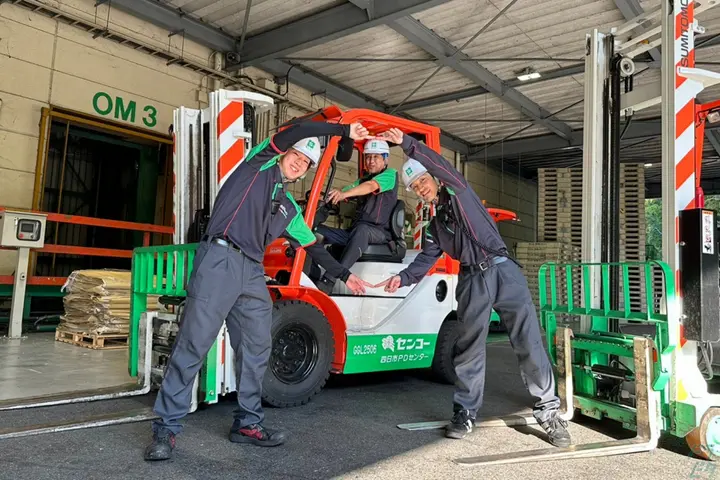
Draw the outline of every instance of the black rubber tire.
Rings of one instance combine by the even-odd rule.
[[[448,318],[442,324],[438,334],[434,356],[432,364],[432,371],[440,382],[448,384],[455,384],[457,380],[453,362],[455,347],[461,333],[461,323],[457,320],[453,318]]]
[[[311,398],[320,392],[326,383],[330,375],[331,365],[335,350],[335,340],[330,324],[322,312],[311,304],[299,301],[277,301],[273,306],[271,354],[263,381],[263,391],[262,398],[265,403],[271,406],[281,408],[303,405],[309,402]],[[275,357],[277,334],[289,326],[302,328],[315,339],[315,348],[312,357],[314,363],[303,378],[296,383],[288,383],[278,376],[273,368]]]

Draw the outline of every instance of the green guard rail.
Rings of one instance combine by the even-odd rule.
[[[584,352],[591,364],[607,364],[608,355],[627,356],[620,354],[632,352],[632,335],[610,332],[608,326],[611,319],[632,321],[656,325],[656,334],[654,340],[658,353],[654,368],[653,389],[661,392],[663,414],[666,418],[670,415],[667,386],[670,377],[672,352],[679,344],[680,329],[679,315],[673,313],[675,308],[675,277],[667,264],[659,261],[642,262],[594,263],[545,263],[538,270],[540,321],[546,332],[550,357],[556,364],[555,339],[557,328],[556,315],[563,315],[591,317],[591,328],[589,332],[576,334],[570,347],[578,353]],[[644,297],[646,309],[632,309],[630,286],[630,269],[644,272]],[[618,274],[623,309],[611,309],[610,281],[613,274]],[[597,301],[599,305],[593,308],[592,288],[582,288],[590,283],[592,268],[600,270],[600,297]],[[594,389],[590,376],[582,373],[576,377],[576,390],[586,393]],[[661,271],[664,287],[659,291],[655,290],[653,280],[654,267]],[[575,294],[580,286],[580,305],[576,305]],[[564,277],[564,288],[558,288],[558,276]],[[568,303],[562,304],[559,300],[559,295],[564,293]],[[654,305],[657,295],[661,297],[657,312]],[[582,273],[578,281],[576,273],[579,269]],[[587,403],[596,401],[580,398]]]
[[[147,310],[147,295],[187,296],[185,288],[189,277],[192,271],[195,254],[198,244],[190,244],[147,247],[140,247],[133,250],[131,277],[131,303],[129,337],[129,350],[128,369],[131,376],[137,376],[139,348],[139,329],[141,314]]]

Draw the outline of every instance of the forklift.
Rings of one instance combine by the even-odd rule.
[[[306,256],[304,249],[293,249],[282,236],[266,246],[263,262],[267,285],[273,302],[271,355],[263,383],[263,402],[278,408],[304,405],[321,392],[331,374],[351,374],[410,369],[430,369],[441,383],[455,383],[452,353],[462,326],[457,320],[455,293],[460,263],[444,254],[421,281],[391,294],[379,288],[364,295],[352,295],[340,281],[328,295],[315,286],[323,271]],[[210,93],[210,107],[202,110],[180,107],[175,112],[173,132],[175,180],[174,205],[175,245],[139,248],[134,251],[133,262],[129,371],[131,376],[144,376],[149,367],[151,389],[160,387],[182,317],[180,313],[186,296],[185,286],[193,266],[195,248],[205,232],[214,199],[223,183],[257,142],[256,115],[272,106],[272,98],[247,92],[221,89]],[[363,143],[347,138],[320,138],[324,151],[308,192],[296,200],[308,225],[318,224],[318,219],[340,214],[338,208],[327,201],[339,163],[357,162],[358,179],[363,177]],[[422,242],[408,249],[405,232],[405,202],[398,199],[391,216],[391,242],[370,245],[350,269],[353,274],[375,284],[408,265],[421,251]],[[438,127],[366,109],[342,110],[334,105],[279,125],[279,131],[299,121],[360,122],[375,135],[396,127],[440,152],[440,131]],[[212,404],[236,389],[234,354],[227,329],[223,324],[193,387],[192,412],[201,404]],[[516,213],[502,209],[488,208],[495,221],[517,221]],[[147,297],[158,294],[164,308],[157,312],[147,310]],[[145,335],[152,336],[150,352],[139,350]],[[329,252],[339,260],[344,249],[330,246]],[[499,316],[493,311],[490,323],[499,324]],[[142,359],[150,355],[150,366]]]
[[[696,105],[695,98],[702,90],[720,82],[720,74],[694,67],[694,34],[705,32],[694,17],[717,5],[718,1],[680,2],[663,0],[662,5],[602,34],[597,28],[586,36],[583,172],[583,200],[582,263],[546,263],[539,269],[540,320],[547,337],[549,354],[556,371],[562,418],[570,421],[575,415],[616,421],[637,434],[632,439],[454,459],[458,465],[472,466],[596,457],[652,451],[663,434],[684,438],[694,455],[712,461],[720,460],[720,396],[712,390],[716,353],[720,353],[720,266],[717,212],[705,208],[700,184],[704,128],[720,120],[720,101]],[[634,112],[660,104],[662,108],[663,261],[620,262],[619,200],[620,144],[623,132]],[[634,89],[633,81],[638,56],[662,44],[661,81]],[[530,414],[478,419],[477,427],[504,427],[536,424]],[[419,430],[445,427],[447,421],[400,424],[400,429]],[[642,306],[631,303],[631,277],[641,285]],[[567,302],[563,305],[556,281],[557,275],[567,275]],[[579,322],[558,322],[558,318],[579,317]],[[580,299],[572,296],[580,277]],[[643,24],[645,33],[633,32]]]

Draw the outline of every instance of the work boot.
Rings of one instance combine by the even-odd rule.
[[[175,435],[167,430],[162,429],[158,432],[153,432],[153,440],[151,444],[146,447],[144,458],[148,461],[165,460],[170,458],[175,447]]]
[[[571,437],[566,428],[568,423],[564,420],[556,413],[547,420],[539,423],[548,436],[548,439],[551,444],[557,447],[569,447],[571,444]]]
[[[259,424],[254,424],[243,427],[238,427],[232,426],[230,434],[230,441],[236,443],[247,443],[259,446],[270,447],[281,445],[285,442],[287,434],[283,431],[272,432],[265,429],[265,427]]]
[[[447,425],[445,435],[447,438],[460,439],[464,438],[468,434],[472,432],[475,422],[475,417],[471,415],[468,410],[463,409],[455,412],[450,424]]]

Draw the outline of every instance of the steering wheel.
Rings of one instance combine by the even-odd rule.
[[[322,198],[318,202],[317,211],[320,211],[320,209],[325,209],[329,215],[330,214],[339,215],[339,206],[327,202],[327,197],[329,192],[321,192]],[[305,194],[305,199],[303,202],[303,211],[306,207],[310,197],[311,190],[307,190]]]

